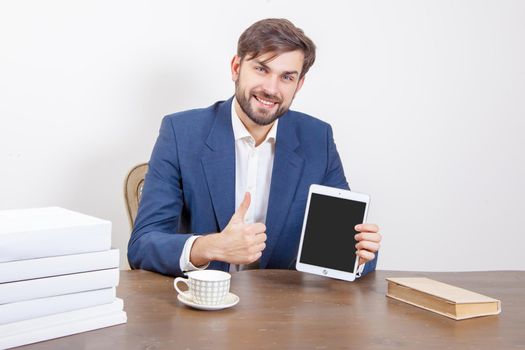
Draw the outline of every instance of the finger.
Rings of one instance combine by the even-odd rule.
[[[266,248],[266,244],[264,242],[259,244],[256,247],[257,251],[256,249],[257,252],[261,252]]]
[[[263,233],[266,231],[266,227],[264,224],[260,223],[256,223],[254,224],[248,225],[246,228],[246,232],[256,235],[257,234]]]
[[[250,192],[246,192],[244,196],[243,200],[234,214],[233,217],[240,220],[244,221],[244,218],[249,208],[251,201],[251,197]]]
[[[366,250],[360,250],[355,253],[366,262],[373,260],[375,258],[375,254],[370,252]]]
[[[262,252],[258,251],[260,252],[258,252],[254,254],[249,257],[249,262],[247,263],[251,263],[257,260],[262,256]]]
[[[364,241],[381,242],[382,238],[382,236],[378,233],[363,232],[358,234],[357,234],[354,236],[355,240],[360,241]]]
[[[359,232],[371,232],[375,233],[379,232],[379,228],[378,225],[374,224],[367,224],[363,223],[355,226],[355,230]]]
[[[254,238],[254,242],[257,244],[264,243],[266,241],[267,237],[268,236],[264,233],[259,233],[261,234],[257,234]]]
[[[377,252],[380,248],[380,244],[375,242],[367,241],[362,241],[358,243],[354,246],[359,250],[363,250],[363,249],[374,253]]]

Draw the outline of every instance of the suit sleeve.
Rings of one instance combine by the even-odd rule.
[[[332,128],[329,125],[328,130],[328,138],[327,136],[328,147],[327,145],[328,155],[327,170],[322,185],[351,190],[345,176],[343,166],[334,141]],[[366,263],[363,271],[360,276],[361,277],[365,276],[368,273],[375,270],[379,253],[376,253],[375,258],[371,261]]]
[[[178,232],[179,222],[183,206],[183,197],[177,145],[174,130],[170,119],[166,116],[162,122],[159,135],[153,150],[145,179],[142,196],[134,227],[128,246],[128,260],[132,268],[154,271],[162,274],[176,276],[182,275],[179,262],[185,242],[191,235]]]

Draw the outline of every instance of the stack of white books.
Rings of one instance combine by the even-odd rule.
[[[44,208],[0,211],[0,349],[8,348],[115,325],[125,323],[127,319],[122,300],[116,297],[115,289],[119,280],[119,249],[111,249],[111,222],[92,217],[57,207]]]

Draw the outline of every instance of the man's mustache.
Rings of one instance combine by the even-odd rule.
[[[263,91],[257,91],[252,94],[254,95],[268,101],[281,104],[283,100],[276,95],[268,94],[267,92]]]

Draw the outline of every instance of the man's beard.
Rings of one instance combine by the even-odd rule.
[[[244,91],[241,91],[236,81],[236,91],[235,95],[236,99],[244,113],[256,124],[262,126],[270,125],[276,120],[287,112],[290,106],[284,106],[282,103],[282,99],[274,95],[271,95],[264,92],[255,92],[249,94],[248,98],[245,97]],[[265,110],[262,108],[258,108],[255,110],[250,103],[250,98],[254,98],[253,95],[259,96],[269,101],[276,102],[278,103],[278,108],[273,114],[271,111]]]

